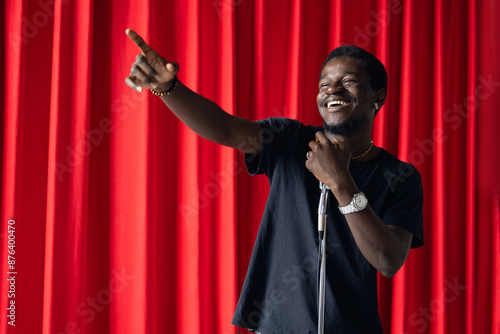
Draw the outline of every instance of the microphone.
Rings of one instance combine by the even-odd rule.
[[[319,253],[318,260],[319,260],[318,277],[318,334],[324,334],[324,320],[325,298],[326,260],[326,256],[325,252],[326,246],[326,230],[328,195],[330,188],[325,184],[320,181],[319,184],[321,191],[318,210],[318,226],[319,248]]]
[[[318,229],[319,241],[323,240],[326,227],[326,223],[327,213],[326,215],[328,200],[328,195],[330,188],[325,184],[323,184],[320,180],[319,185],[320,190],[321,188],[321,192],[318,210]]]

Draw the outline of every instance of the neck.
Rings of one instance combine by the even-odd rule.
[[[344,144],[346,149],[350,151],[352,157],[355,157],[367,153],[361,157],[357,158],[356,161],[366,161],[371,159],[378,153],[379,149],[375,146],[371,147],[371,149],[367,152],[370,147],[371,143],[371,132],[366,132],[362,133],[352,136],[342,136],[326,132],[325,134],[330,141],[333,141],[334,138]]]

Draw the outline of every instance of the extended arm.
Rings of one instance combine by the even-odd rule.
[[[194,92],[180,82],[170,95],[165,95],[161,97],[163,101],[182,122],[199,135],[207,139],[220,144],[238,149],[244,152],[256,154],[260,153],[262,149],[262,130],[258,123],[250,120],[228,114],[215,103]],[[140,91],[144,88],[153,89],[160,92],[167,91],[172,88],[174,79],[179,69],[177,64],[168,62],[154,51],[140,36],[131,29],[127,29],[126,34],[143,51],[137,57],[131,69],[131,73],[125,80],[130,87]]]

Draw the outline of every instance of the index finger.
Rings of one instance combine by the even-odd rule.
[[[333,137],[332,142],[336,147],[337,145],[338,150],[342,152],[344,151],[345,145],[344,143],[340,141],[336,138],[334,138]]]
[[[144,41],[142,37],[137,34],[134,30],[130,29],[126,29],[126,34],[140,49],[144,54],[150,51],[151,49],[151,47]]]
[[[318,130],[315,134],[316,141],[322,143],[323,143],[323,144],[328,142],[328,138],[325,136],[323,132],[319,131]]]

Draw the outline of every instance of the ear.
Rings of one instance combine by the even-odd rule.
[[[383,88],[379,90],[375,93],[374,109],[375,108],[377,112],[383,105],[385,103],[386,97],[386,88]]]

